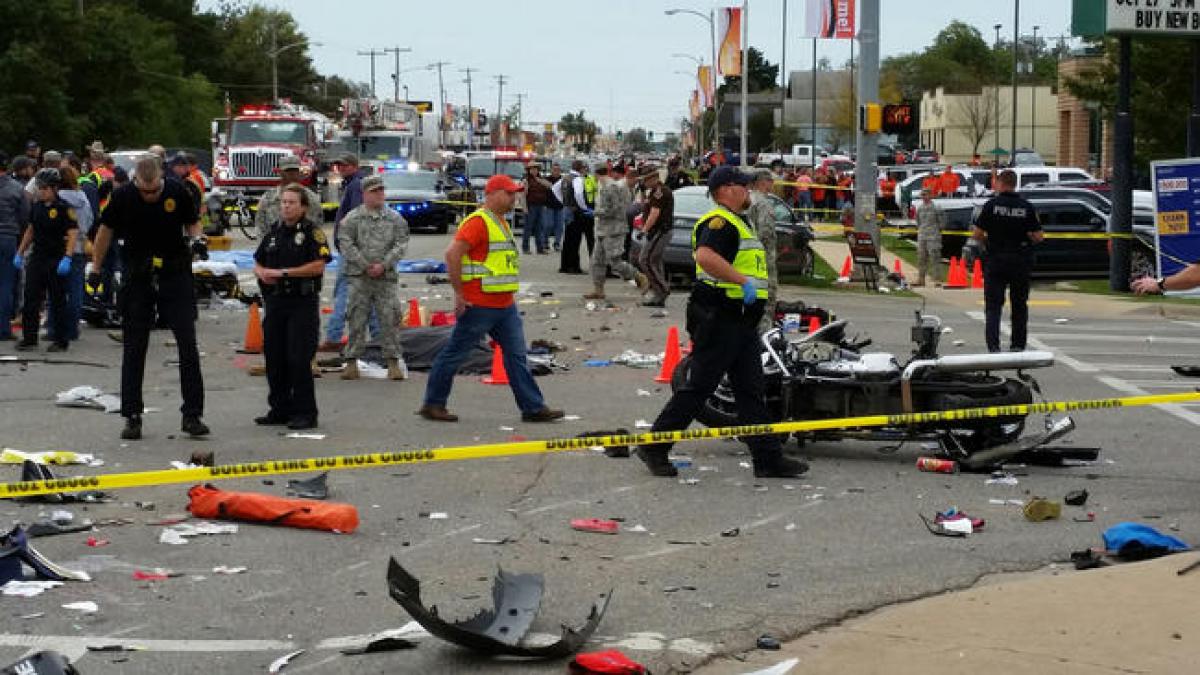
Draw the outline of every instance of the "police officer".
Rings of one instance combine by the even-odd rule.
[[[714,168],[707,182],[709,195],[718,205],[698,220],[692,234],[696,278],[687,308],[687,328],[694,345],[682,386],[672,396],[652,426],[652,431],[686,430],[726,373],[732,383],[740,425],[760,424],[772,421],[764,399],[764,383],[757,327],[767,300],[768,277],[764,248],[740,214],[749,207],[749,177],[730,165]],[[784,457],[778,435],[747,436],[756,477],[796,477],[808,470],[806,463]],[[671,477],[678,473],[667,457],[670,444],[642,445],[638,453],[653,475]]]
[[[984,288],[986,319],[985,336],[988,352],[1000,352],[1000,321],[1007,288],[1011,309],[1011,335],[1010,346],[1013,351],[1022,351],[1026,348],[1030,279],[1033,261],[1033,246],[1041,242],[1044,236],[1035,207],[1016,193],[1017,178],[1015,172],[1005,169],[997,178],[997,195],[983,204],[973,229],[973,236],[986,250],[984,261]]]
[[[210,429],[202,422],[204,390],[195,330],[196,310],[191,262],[194,254],[207,256],[207,248],[189,193],[177,180],[164,178],[161,160],[151,153],[138,158],[131,183],[114,189],[110,202],[102,214],[93,247],[92,269],[87,282],[95,289],[101,282],[100,271],[112,240],[122,240],[121,253],[124,280],[117,299],[122,318],[123,350],[121,381],[121,415],[127,420],[120,438],[134,440],[142,438],[142,388],[149,337],[157,316],[172,330],[177,346],[182,397],[181,430],[193,437],[208,435]]]
[[[404,362],[398,327],[397,304],[398,275],[395,268],[406,252],[409,236],[408,223],[398,214],[386,206],[384,180],[379,175],[362,179],[363,203],[354,209],[342,220],[338,233],[338,244],[342,257],[343,273],[348,279],[347,320],[351,328],[346,353],[347,363],[341,379],[354,380],[360,376],[356,361],[365,353],[369,320],[373,311],[378,318],[379,329],[378,333],[390,380],[407,379],[407,368]]]
[[[58,169],[41,169],[35,176],[38,200],[32,207],[30,214],[30,225],[25,231],[13,261],[16,267],[26,266],[24,299],[22,317],[23,337],[16,349],[23,350],[36,349],[38,341],[39,314],[48,295],[54,343],[47,350],[53,352],[67,351],[68,345],[69,326],[66,308],[66,278],[70,271],[72,262],[69,253],[74,251],[79,230],[75,210],[57,194],[63,180]],[[33,251],[24,265],[24,258],[32,243]]]
[[[280,184],[264,193],[258,203],[255,218],[257,236],[260,240],[268,234],[273,226],[280,218],[280,200],[283,189],[290,185],[300,185],[305,192],[308,200],[306,208],[308,220],[318,226],[324,221],[320,201],[316,193],[301,185],[301,163],[295,155],[285,155],[279,159],[278,166],[280,178]]]
[[[254,419],[258,425],[284,425],[293,430],[314,429],[319,422],[310,363],[316,352],[320,325],[319,304],[322,278],[325,266],[332,258],[328,243],[320,226],[304,216],[309,206],[308,191],[302,186],[293,184],[283,187],[279,197],[280,219],[274,223],[255,253],[255,270],[265,301],[265,316],[263,320],[264,352],[269,389],[267,414]]]

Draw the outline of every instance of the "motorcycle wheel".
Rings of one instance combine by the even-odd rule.
[[[930,410],[948,410],[989,406],[1000,406],[1032,403],[1033,397],[1032,391],[1029,386],[1019,380],[1007,379],[1000,392],[991,396],[979,397],[957,394],[942,394],[934,396],[931,400]],[[973,452],[1015,441],[1020,437],[1024,430],[1025,418],[1016,416],[997,418],[989,418],[977,421],[957,423],[962,428],[974,432],[964,439],[964,449]]]

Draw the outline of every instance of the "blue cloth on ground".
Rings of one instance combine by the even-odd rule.
[[[1123,556],[1151,557],[1171,552],[1185,551],[1191,549],[1186,543],[1174,537],[1162,534],[1153,528],[1140,523],[1124,522],[1113,526],[1104,531],[1102,536],[1107,550]]]
[[[448,270],[445,262],[434,259],[404,259],[397,263],[396,268],[399,273],[417,273],[421,274],[438,273],[444,273]],[[213,262],[221,262],[234,263],[239,270],[252,270],[254,266],[254,252],[249,250],[231,250],[229,251],[210,251],[209,260]],[[325,267],[330,270],[336,270],[341,258],[335,253],[333,261]]]

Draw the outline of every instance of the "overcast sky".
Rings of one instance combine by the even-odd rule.
[[[332,3],[327,0],[268,1],[260,3],[289,10],[312,41],[323,43],[311,49],[318,71],[365,82],[370,80],[369,58],[355,53],[369,48],[410,47],[413,52],[401,54],[401,69],[420,68],[435,61],[450,61],[444,70],[447,103],[467,104],[467,88],[461,68],[473,67],[472,103],[492,114],[497,106],[497,75],[505,74],[504,107],[510,106],[518,93],[525,95],[524,120],[528,123],[558,120],[565,112],[583,109],[604,128],[642,126],[661,133],[678,128],[679,119],[687,114],[687,101],[694,84],[695,62],[671,54],[685,53],[711,61],[708,22],[691,15],[665,16],[663,9],[686,8],[705,12],[718,5],[694,0],[611,0],[596,2],[525,0],[512,3],[360,0]],[[882,0],[882,55],[923,50],[940,30],[956,18],[977,27],[989,42],[994,38],[994,24],[1003,24],[1002,35],[1011,40],[1014,0]],[[783,47],[782,0],[750,0],[749,17],[750,44],[763,50],[770,62],[779,63]],[[1043,36],[1069,35],[1071,0],[1027,0],[1022,4],[1021,33],[1028,36],[1035,24]],[[787,70],[805,70],[812,66],[812,41],[804,38],[804,0],[789,0],[787,24]],[[413,100],[438,100],[437,72],[418,70],[400,75]],[[391,96],[394,55],[376,60],[376,85],[379,96]],[[839,65],[849,59],[849,41],[821,41],[817,52]],[[200,0],[202,8],[213,8],[216,0]]]

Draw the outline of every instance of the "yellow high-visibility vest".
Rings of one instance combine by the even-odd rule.
[[[701,217],[693,228],[691,240],[693,253],[697,246],[697,235],[700,225],[715,217],[720,217],[737,229],[739,237],[739,247],[732,265],[735,270],[748,278],[754,285],[757,299],[765,300],[768,296],[768,276],[765,249],[754,233],[739,216],[723,207],[717,207]],[[741,285],[720,280],[709,274],[697,263],[695,267],[695,276],[698,281],[724,291],[728,298],[741,300],[744,295]]]
[[[506,225],[499,224],[486,209],[479,209],[463,220],[464,224],[478,215],[484,222],[488,233],[488,253],[483,261],[472,260],[467,253],[462,256],[462,282],[481,280],[481,290],[486,293],[496,293],[517,292],[519,283],[519,264],[517,248],[511,232]]]

